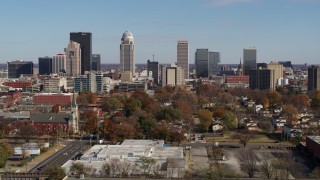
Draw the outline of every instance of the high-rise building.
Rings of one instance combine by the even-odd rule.
[[[65,73],[66,71],[66,55],[64,54],[56,54],[58,55],[54,55],[52,59],[52,73],[58,74],[59,73]]]
[[[33,62],[31,61],[26,61],[18,60],[16,61],[11,61],[7,62],[8,78],[19,78],[22,74],[26,74],[30,75],[31,73],[33,76]]]
[[[80,44],[81,52],[81,74],[84,74],[85,71],[91,71],[91,67],[92,61],[91,56],[92,58],[92,34],[89,32],[71,32],[70,35],[70,41],[72,41],[76,42]]]
[[[196,74],[197,78],[206,78],[208,77],[209,59],[209,50],[207,49],[197,49],[195,55],[195,56]]]
[[[275,84],[273,76],[274,73],[272,72],[275,70],[263,69],[253,69],[249,71],[249,87],[252,89],[269,90],[275,90]]]
[[[69,75],[73,76],[77,76],[81,74],[81,53],[80,44],[76,42],[70,41],[67,48],[66,49],[66,73]]]
[[[283,75],[284,70],[283,65],[278,63],[279,62],[271,61],[272,62],[267,65],[267,69],[272,70],[271,72],[273,73],[273,81],[275,84],[276,85],[279,80],[280,82],[282,78],[283,79],[284,76]]]
[[[121,39],[120,50],[120,71],[121,73],[127,71],[131,72],[132,76],[136,75],[135,74],[135,47],[134,40],[133,36],[131,32],[125,31],[127,32],[124,32]]]
[[[308,68],[308,91],[319,90],[320,90],[320,66],[317,66],[313,65],[309,67]]]
[[[100,54],[92,54],[92,70],[97,71],[101,71],[101,59]]]
[[[38,61],[39,69],[39,75],[50,75],[52,72],[52,57],[45,56],[47,57],[39,57]]]
[[[88,92],[88,80],[87,75],[81,75],[79,76],[74,78],[74,91],[75,93],[84,92]]]
[[[243,57],[244,71],[245,75],[249,75],[249,71],[253,69],[257,69],[257,52],[255,48],[247,48],[243,50]]]
[[[208,75],[216,75],[220,73],[220,69],[219,65],[220,61],[220,53],[218,52],[209,52],[209,56],[208,69]]]
[[[188,79],[189,77],[189,46],[188,41],[178,41],[177,44],[177,66],[182,67],[184,70],[184,78]]]
[[[148,77],[151,70],[152,74],[152,76],[154,80],[155,85],[156,84],[159,84],[159,62],[155,61],[152,61],[148,60],[147,63],[147,67],[148,75],[147,73]]]
[[[184,85],[184,72],[185,72],[183,68],[181,67],[176,66],[178,65],[170,64],[172,65],[168,67],[164,65],[161,66],[162,86],[163,87],[167,86],[171,86]]]

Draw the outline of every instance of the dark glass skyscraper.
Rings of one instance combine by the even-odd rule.
[[[308,90],[311,91],[316,90],[320,90],[320,66],[317,66],[313,65],[309,67],[308,68]]]
[[[7,62],[8,76],[8,78],[19,78],[21,74],[33,74],[33,62],[31,61],[26,61],[18,60],[16,61],[11,61]]]
[[[153,61],[148,60],[147,63],[148,73],[148,77],[149,75],[150,70],[152,72],[152,76],[154,80],[155,85],[156,84],[159,84],[159,62]]]
[[[101,71],[101,59],[100,54],[92,54],[92,70],[97,71]]]
[[[197,78],[206,78],[208,77],[209,57],[209,53],[208,49],[197,49],[195,55],[195,56],[196,74]]]
[[[52,58],[47,56],[45,57],[39,57],[38,61],[39,69],[39,75],[48,75],[52,73]]]
[[[81,74],[84,74],[85,71],[91,71],[92,69],[91,65],[92,63],[92,34],[89,32],[71,32],[70,35],[70,40],[76,42],[80,44],[81,52]]]

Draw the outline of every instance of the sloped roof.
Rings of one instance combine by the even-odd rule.
[[[52,113],[32,113],[31,116],[30,120],[34,122],[38,122],[55,123],[67,123],[71,118],[70,114],[66,114]]]

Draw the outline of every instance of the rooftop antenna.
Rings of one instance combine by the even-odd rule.
[[[153,55],[153,63],[154,61],[154,57],[155,55],[153,53],[152,57]]]

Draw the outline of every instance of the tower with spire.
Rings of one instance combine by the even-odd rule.
[[[242,62],[240,57],[240,62],[238,66],[237,73],[238,76],[243,76],[244,75]]]

